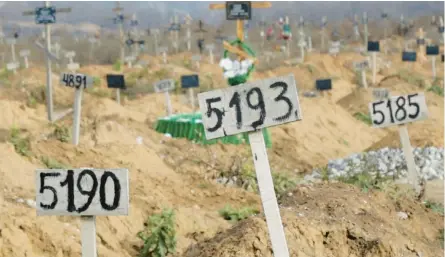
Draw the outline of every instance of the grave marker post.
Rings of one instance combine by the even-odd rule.
[[[369,41],[368,43],[367,50],[368,52],[372,52],[372,72],[373,76],[372,77],[372,82],[374,86],[376,83],[376,71],[377,73],[376,60],[377,52],[381,51],[380,50],[380,48],[379,41]]]
[[[185,18],[185,23],[187,27],[186,37],[187,39],[187,47],[188,51],[191,51],[191,23],[193,20],[189,13],[187,14]]]
[[[209,54],[210,64],[214,64],[214,58],[213,54],[214,46],[213,44],[210,44],[205,47],[209,50]]]
[[[212,112],[206,108],[211,108],[211,103],[215,104],[214,106],[222,105],[224,110],[230,110],[229,103],[225,97],[225,92],[234,94],[239,89],[238,100],[242,99],[241,95],[246,96],[242,89],[251,90],[255,86],[261,86],[265,90],[270,87],[280,87],[289,89],[289,96],[293,100],[288,99],[293,102],[292,107],[286,115],[274,120],[268,124],[263,121],[258,122],[254,122],[250,128],[242,129],[242,119],[243,113],[240,102],[238,101],[238,107],[236,114],[229,115],[220,110],[216,111],[216,116],[220,117],[217,122],[217,126],[212,128],[206,128],[206,135],[207,139],[211,139],[241,132],[249,131],[249,139],[261,198],[272,246],[273,252],[276,257],[289,257],[289,253],[280,214],[279,207],[277,202],[264,139],[262,128],[282,123],[301,119],[301,112],[299,106],[296,85],[293,75],[287,77],[275,78],[255,83],[249,83],[225,89],[202,93],[198,95],[200,108],[203,115],[203,123],[207,125],[215,123],[209,123],[208,118],[212,117]],[[222,9],[226,8],[226,18],[230,20],[232,14],[236,11],[244,13],[248,13],[244,18],[250,19],[251,13],[251,8],[267,8],[271,7],[271,2],[238,2],[226,2],[226,4],[211,4],[209,9]],[[242,50],[237,48],[233,49],[227,43],[223,46],[227,50],[238,55],[240,59],[246,58],[247,54]],[[237,39],[243,41],[244,37],[242,20],[237,17]],[[258,106],[263,106],[262,110],[265,112],[266,107],[263,100],[259,96],[274,94],[261,94],[262,89],[258,88],[256,92],[258,96]],[[236,116],[237,121],[234,127],[234,120],[228,121],[231,125],[222,127],[224,117],[233,117]],[[249,121],[252,114],[250,111],[246,111]],[[229,127],[236,130],[227,132]],[[271,107],[276,110],[281,109],[278,107]],[[251,100],[247,100],[249,104]]]
[[[46,93],[48,119],[50,122],[54,122],[53,115],[53,109],[52,86],[52,74],[51,59],[50,55],[51,51],[51,24],[56,22],[56,13],[67,13],[71,12],[71,8],[61,8],[57,9],[51,6],[49,1],[45,1],[45,6],[42,8],[37,8],[32,11],[27,11],[23,12],[22,16],[35,16],[35,20],[37,24],[44,24],[45,28],[46,56],[46,68],[47,76],[46,74],[47,86],[47,95]]]
[[[414,189],[418,195],[421,189],[420,187],[418,174],[416,170],[416,166],[413,154],[413,150],[411,145],[407,128],[407,124],[413,122],[428,119],[428,109],[426,103],[424,93],[418,93],[401,96],[390,97],[388,90],[386,93],[379,97],[374,94],[374,97],[379,100],[368,104],[373,127],[380,128],[387,127],[393,125],[399,125],[399,134],[405,159],[407,163],[408,175],[408,181],[414,188]],[[405,113],[401,118],[399,113]],[[404,112],[401,111],[403,108]]]
[[[12,70],[15,75],[16,73],[16,71],[19,67],[19,63],[16,62],[15,49],[16,39],[14,38],[9,38],[6,40],[9,45],[11,45],[11,55],[12,59],[10,63],[7,64],[7,68],[8,70]]]
[[[321,34],[321,50],[322,52],[325,48],[325,41],[326,33],[327,17],[325,16],[322,17]]]
[[[364,12],[363,15],[363,20],[362,20],[364,27],[364,46],[367,47],[368,45],[368,21],[367,12]]]
[[[19,54],[20,54],[20,56],[24,58],[25,69],[28,69],[29,68],[28,57],[30,55],[30,51],[27,49],[23,49],[25,50],[21,50]]]
[[[158,55],[158,36],[160,32],[159,29],[153,29],[152,31],[154,38],[155,42],[154,46],[155,50],[155,55]]]
[[[169,92],[170,91],[174,90],[175,86],[174,80],[172,79],[165,79],[167,80],[162,80],[157,82],[154,84],[154,88],[156,93],[162,93],[162,91],[165,95],[166,101],[166,108],[167,116],[171,116],[172,114],[172,106],[170,97]]]
[[[426,52],[427,56],[431,56],[432,66],[432,71],[433,79],[436,79],[437,74],[436,73],[436,56],[439,55],[439,46],[437,45],[428,45],[426,48]]]
[[[444,20],[443,16],[439,16],[439,24],[440,22],[439,32],[441,35],[441,39],[442,45],[445,40],[444,27]]]

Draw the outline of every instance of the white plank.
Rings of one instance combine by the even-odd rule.
[[[369,68],[370,64],[369,66],[369,62],[368,60],[364,60],[359,62],[354,62],[353,65],[355,70],[358,71]]]
[[[77,88],[82,87],[84,88],[91,87],[93,83],[93,78],[90,76],[83,74],[77,73],[62,73],[60,76],[60,83],[65,86],[69,87],[73,87]]]
[[[268,229],[271,240],[273,252],[276,257],[289,257],[289,252],[286,240],[275,191],[266,149],[263,134],[261,131],[257,131],[249,133],[249,139],[257,178],[259,191],[266,219]]]
[[[28,49],[24,49],[20,51],[19,54],[21,57],[29,56],[30,54],[30,50]]]
[[[97,252],[96,231],[96,220],[95,216],[82,216],[81,219],[82,219],[81,236],[82,253],[82,257],[97,257]]]
[[[383,100],[388,98],[389,96],[389,90],[385,88],[374,88],[373,91],[373,97],[378,100]]]
[[[67,65],[67,69],[73,71],[78,70],[80,67],[79,63],[68,63]]]
[[[129,201],[129,194],[128,169],[105,169],[83,168],[81,169],[73,169],[69,170],[63,169],[37,169],[35,173],[36,175],[36,200],[37,216],[51,215],[70,216],[123,215],[128,215]],[[78,210],[86,204],[89,197],[81,194],[78,187],[78,182],[83,190],[91,190],[93,185],[93,178],[87,174],[81,178],[80,183],[78,180],[80,173],[86,170],[91,170],[94,174],[97,181],[97,188],[92,196],[91,204],[84,210]],[[61,182],[66,181],[69,171],[73,171],[73,193],[69,194],[68,189],[68,185],[61,186]],[[101,182],[106,171],[109,174],[113,174],[118,182],[119,188],[114,185],[112,177],[108,176],[105,185]],[[68,210],[69,196],[75,206],[75,210]],[[54,195],[58,196],[55,202]],[[113,205],[116,198],[117,204]],[[53,174],[53,176],[48,176],[48,174]],[[51,193],[53,189],[55,194]]]
[[[7,44],[11,45],[16,44],[16,39],[14,38],[7,38],[6,41]]]
[[[66,58],[71,58],[75,57],[76,53],[73,51],[68,51],[70,52],[66,52],[65,55]]]
[[[14,70],[19,68],[19,63],[17,62],[10,62],[12,63],[7,63],[7,70]]]
[[[370,103],[369,106],[370,115],[372,120],[373,126],[377,128],[388,127],[388,126],[404,124],[416,121],[424,120],[428,118],[428,111],[427,106],[425,101],[425,97],[423,93],[417,93],[409,95],[401,96],[393,96],[387,100],[383,100]],[[396,102],[399,98],[404,100],[399,100],[401,105],[404,101],[403,109],[407,112],[404,118],[403,112],[401,109],[396,116],[397,107],[398,109]],[[390,114],[390,109],[387,102],[393,111]]]
[[[154,88],[156,93],[167,92],[173,90],[174,90],[175,86],[175,81],[172,79],[165,79],[167,80],[162,80],[157,82],[154,84]]]
[[[286,76],[266,79],[245,84],[198,94],[200,110],[202,114],[203,123],[205,127],[207,139],[212,139],[249,131],[254,131],[263,128],[290,122],[301,120],[302,116],[299,103],[296,84],[294,76],[291,74]],[[251,106],[259,106],[259,96],[262,96],[263,100],[260,104],[264,104],[264,112],[259,108],[255,110],[249,107],[247,97],[249,94]],[[239,108],[234,103],[234,94],[239,95]],[[217,113],[221,113],[221,117],[220,122],[218,122]],[[241,119],[241,123],[237,124],[237,117]],[[233,102],[231,107],[230,105],[231,99]],[[237,112],[238,108],[240,112]]]

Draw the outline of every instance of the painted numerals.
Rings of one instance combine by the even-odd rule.
[[[369,108],[371,116],[373,127],[387,127],[389,126],[403,124],[415,121],[427,119],[428,115],[428,111],[423,92],[404,96],[397,96],[389,98],[385,100],[376,101],[369,104]]]
[[[284,77],[273,78],[219,90],[202,93],[198,95],[200,108],[207,139],[212,139],[243,132],[259,130],[259,129],[299,120],[302,118],[297,93],[296,83],[293,75],[289,75]]]
[[[128,170],[124,169],[111,169],[103,170],[87,169],[78,169],[60,170],[56,169],[46,170],[36,170],[36,186],[37,192],[36,202],[38,215],[70,215],[74,216],[81,215],[128,215]]]
[[[162,80],[157,82],[154,84],[154,88],[156,93],[165,92],[173,90],[175,87],[175,83],[173,79],[165,79],[167,80]]]
[[[72,87],[78,89],[82,87],[82,88],[86,88],[90,86],[92,84],[93,80],[92,78],[86,75],[82,74],[75,74],[63,73],[61,76],[61,83],[68,87]]]

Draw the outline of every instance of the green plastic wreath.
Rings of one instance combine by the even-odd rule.
[[[250,74],[254,69],[255,64],[252,64],[249,68],[246,74],[236,76],[228,79],[228,84],[231,86],[235,86],[246,82],[250,75]],[[237,39],[229,43],[233,46],[237,45],[242,47],[244,51],[246,51],[251,57],[255,57],[255,53],[253,51],[249,46],[238,39]],[[227,50],[225,50],[223,55],[225,59],[230,52]]]

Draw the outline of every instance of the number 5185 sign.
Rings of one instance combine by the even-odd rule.
[[[369,104],[369,108],[372,120],[373,127],[387,127],[392,125],[396,125],[403,124],[415,121],[423,120],[427,119],[428,115],[428,111],[427,106],[425,101],[425,97],[423,93],[416,93],[412,94],[403,96],[395,96],[388,99],[379,101],[373,102]]]
[[[45,170],[41,169],[36,170],[36,201],[37,215],[66,215],[75,216],[120,215],[128,215],[129,194],[128,191],[128,169],[86,169],[70,169],[68,170],[54,169]]]
[[[263,128],[273,126],[302,119],[297,92],[296,83],[293,75],[290,75],[282,77],[272,78],[218,90],[198,94],[200,109],[205,130],[206,136],[208,140],[249,131],[254,131]]]

